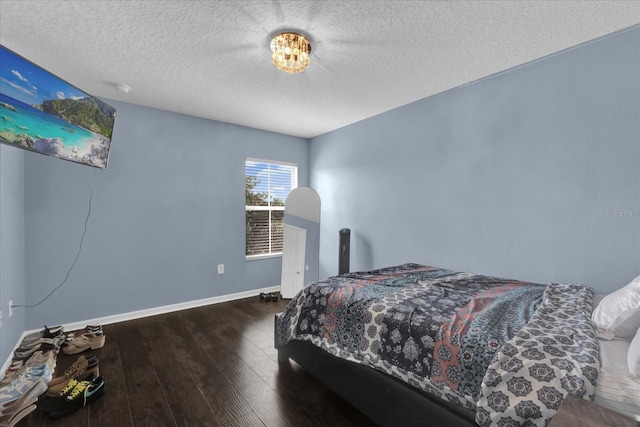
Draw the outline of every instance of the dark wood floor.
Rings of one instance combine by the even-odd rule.
[[[18,426],[118,426],[374,426],[373,422],[314,379],[293,362],[278,364],[273,342],[273,315],[283,310],[287,302],[265,302],[256,297],[104,326],[106,344],[102,349],[83,353],[97,355],[100,371],[106,380],[107,390],[104,396],[75,413],[60,419],[50,418],[38,409],[20,422]],[[78,357],[60,354],[56,374],[60,374]]]

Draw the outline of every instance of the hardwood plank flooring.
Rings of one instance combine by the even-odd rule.
[[[56,419],[50,417],[39,408],[19,423],[20,427],[63,426],[67,427],[184,426],[267,426],[271,427],[330,426],[376,426],[373,422],[312,377],[293,361],[278,364],[273,342],[273,316],[284,309],[287,301],[265,302],[255,297],[103,326],[106,342],[102,349],[83,353],[97,355],[101,374],[106,380],[106,395],[69,416]],[[61,353],[58,357],[56,375],[61,375],[78,357],[68,356]]]

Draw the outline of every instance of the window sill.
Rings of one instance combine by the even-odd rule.
[[[282,257],[282,253],[275,253],[277,254],[273,254],[257,255],[245,256],[245,260],[248,261],[262,260],[267,259],[276,258],[280,258]]]

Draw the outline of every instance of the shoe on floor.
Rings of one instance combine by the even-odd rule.
[[[46,391],[47,378],[40,375],[30,375],[27,373],[14,381],[7,386],[0,388],[0,413],[5,414],[9,412],[14,413],[16,408],[31,398],[36,398]]]
[[[49,328],[46,326],[40,331],[30,334],[23,338],[21,345],[28,346],[34,341],[43,338],[55,338],[60,336],[64,334],[63,326],[59,325]]]
[[[27,392],[31,391],[38,381],[42,380],[45,384],[52,379],[52,375],[48,365],[44,364],[39,366],[27,367],[8,384],[4,386],[0,387],[0,408],[4,407],[19,399],[24,396]]]
[[[21,407],[16,413],[4,415],[0,416],[0,426],[13,427],[21,420],[35,410],[37,406],[36,407],[35,400],[31,404]]]
[[[66,370],[64,375],[52,379],[48,384],[47,396],[54,397],[58,395],[67,385],[71,379],[76,379],[80,381],[87,379],[91,374],[95,377],[99,376],[98,360],[95,356],[91,356],[86,359],[82,354],[70,368]]]
[[[41,378],[34,382],[32,387],[25,392],[22,396],[15,400],[5,403],[0,410],[0,418],[3,419],[12,418],[25,407],[29,406],[37,401],[40,395],[46,391],[46,382]],[[0,426],[4,426],[1,420],[0,422]]]
[[[90,403],[96,400],[104,394],[106,390],[106,383],[103,377],[100,376],[92,380],[85,380],[77,383],[70,393],[65,396],[56,398],[56,403],[50,407],[49,415],[55,418],[64,416],[75,412]]]
[[[0,382],[0,387],[5,386],[12,382],[17,377],[26,371],[30,367],[37,367],[46,364],[49,366],[50,373],[54,371],[56,364],[56,359],[54,354],[50,351],[44,353],[40,351],[33,354],[30,358],[25,361],[14,361],[5,373],[4,377]]]
[[[86,334],[91,333],[95,335],[103,335],[103,330],[101,324],[93,324],[89,325],[86,325],[84,329],[74,331],[70,332],[65,335],[66,341],[67,343],[71,341],[76,338]]]
[[[67,397],[81,381],[75,378],[71,378],[67,383],[65,387],[54,397],[48,397],[48,394],[46,394],[40,405],[41,408],[44,413],[49,413],[60,405],[62,404],[63,399]],[[95,378],[95,377],[91,375],[87,380],[92,382]]]
[[[66,345],[63,349],[63,353],[70,355],[77,354],[89,349],[94,350],[98,349],[103,347],[106,339],[106,335],[96,335],[92,333],[87,333],[75,338]]]

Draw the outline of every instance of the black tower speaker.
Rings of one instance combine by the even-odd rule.
[[[350,229],[345,228],[340,230],[339,257],[339,274],[347,273],[349,272],[350,256]]]

